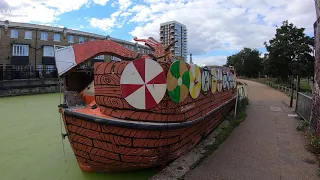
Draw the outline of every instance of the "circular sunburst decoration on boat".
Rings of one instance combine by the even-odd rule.
[[[177,60],[178,61],[173,62],[170,67],[167,76],[167,88],[170,99],[174,102],[177,103],[183,102],[189,93],[190,79],[188,68],[185,62]]]
[[[199,68],[196,64],[192,64],[189,71],[190,79],[190,83],[189,92],[192,98],[195,99],[199,96],[201,89],[201,73]]]
[[[222,74],[222,70],[221,69],[217,69],[218,80],[217,81],[217,88],[218,92],[221,92],[222,90],[222,78],[223,78]]]
[[[207,94],[210,89],[211,80],[210,77],[210,73],[207,67],[204,67],[202,70],[202,76],[201,74],[202,79],[201,86],[202,86],[202,90],[203,94]]]
[[[214,94],[217,90],[218,75],[217,70],[216,68],[212,68],[211,71],[212,78],[210,79],[212,79],[211,92]]]
[[[140,58],[133,61],[128,64],[125,68],[121,76],[120,83],[122,94],[126,101],[132,106],[138,109],[149,109],[156,106],[163,98],[165,94],[166,90],[166,77],[162,67],[155,61],[148,59],[144,58]]]

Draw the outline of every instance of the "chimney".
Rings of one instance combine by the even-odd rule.
[[[192,52],[190,55],[190,64],[193,64],[192,57]]]

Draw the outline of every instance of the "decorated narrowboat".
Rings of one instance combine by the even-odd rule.
[[[133,39],[141,42],[153,49],[154,54],[140,54],[130,50],[117,43],[110,40],[98,40],[61,48],[55,50],[55,58],[59,76],[63,86],[63,102],[58,106],[63,120],[67,136],[80,168],[84,171],[95,172],[112,172],[146,168],[163,165],[178,158],[184,153],[190,150],[213,130],[229,112],[233,110],[236,100],[236,80],[234,71],[227,67],[199,67],[195,64],[190,64],[172,57],[169,50],[172,44],[166,47],[152,38],[144,39]],[[79,67],[97,55],[110,55],[120,58],[122,61],[107,61],[94,63],[93,68],[85,71]]]

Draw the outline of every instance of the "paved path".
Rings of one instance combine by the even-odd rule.
[[[249,81],[244,81],[248,84],[248,88],[250,104],[247,110],[247,119],[238,127],[234,130],[229,138],[219,146],[219,148],[196,168],[188,173],[185,177],[186,180],[207,180],[211,179],[224,180],[304,180],[320,179],[317,175],[317,167],[314,155],[306,151],[304,147],[305,143],[300,132],[296,132],[296,128],[299,124],[298,120],[288,116],[288,114],[293,114],[293,109],[288,108],[289,99],[287,96],[267,86],[257,83]]]

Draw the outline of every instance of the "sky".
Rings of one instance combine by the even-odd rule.
[[[276,26],[281,26],[282,22],[287,20],[297,26],[305,28],[305,33],[310,36],[313,36],[313,24],[316,19],[314,0],[0,0],[0,20],[8,20],[18,22],[24,22],[41,24],[62,27],[100,34],[125,40],[132,41],[133,37],[143,38],[152,37],[159,41],[159,33],[160,23],[168,21],[175,20],[186,25],[188,30],[188,53],[193,53],[193,61],[199,65],[222,65],[226,63],[227,57],[239,51],[244,47],[255,48],[259,50],[264,54],[265,50],[263,43],[273,38],[275,34]]]

